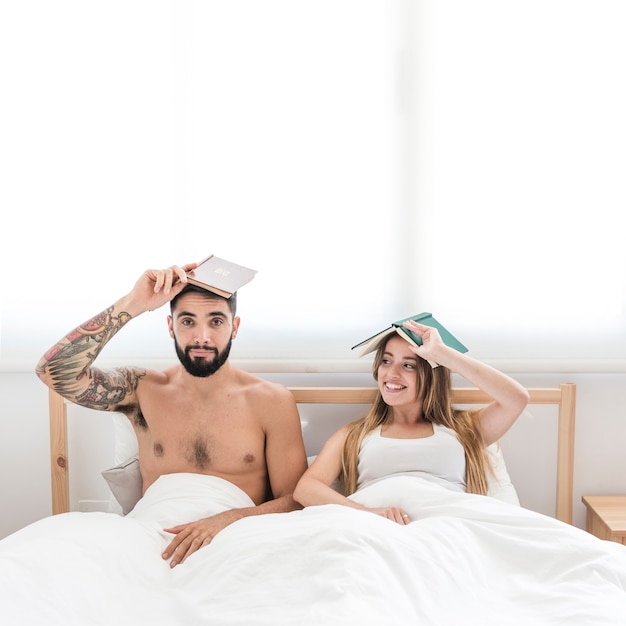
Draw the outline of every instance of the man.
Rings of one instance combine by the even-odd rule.
[[[193,473],[220,477],[237,486],[251,498],[256,506],[229,510],[198,521],[164,529],[175,535],[163,554],[172,568],[213,539],[226,526],[246,516],[290,511],[301,508],[291,497],[296,484],[306,467],[306,458],[297,408],[290,392],[282,386],[259,378],[233,367],[229,360],[230,347],[240,325],[240,318],[236,316],[236,294],[227,299],[187,283],[187,274],[198,266],[193,263],[164,270],[147,270],[136,283],[133,289],[110,307],[65,336],[40,359],[35,372],[44,383],[72,402],[93,409],[121,412],[128,417],[137,436],[144,491],[164,474]],[[93,366],[93,362],[110,339],[134,317],[162,306],[169,301],[172,307],[167,326],[181,364],[162,372],[127,366],[103,371]]]

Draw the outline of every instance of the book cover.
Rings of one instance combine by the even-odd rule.
[[[188,282],[206,289],[223,297],[228,298],[241,287],[251,281],[258,271],[237,264],[214,255],[210,255],[198,264],[198,267],[188,274]]]
[[[463,353],[467,352],[468,348],[461,343],[457,338],[428,312],[424,312],[392,323],[390,326],[352,347],[352,349],[362,348],[359,356],[363,356],[376,350],[381,340],[392,332],[395,332],[414,345],[418,346],[422,344],[422,340],[420,336],[403,327],[403,322],[413,320],[421,324],[437,328],[443,342],[447,345]]]

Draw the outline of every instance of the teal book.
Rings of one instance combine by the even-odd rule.
[[[352,347],[352,350],[359,348],[361,349],[359,356],[363,356],[376,350],[381,340],[392,332],[396,332],[410,343],[416,346],[422,345],[422,340],[420,336],[403,327],[403,322],[413,320],[421,324],[435,328],[438,330],[442,340],[445,344],[463,353],[467,352],[468,348],[464,345],[446,328],[428,312],[424,312],[392,323],[390,326]]]

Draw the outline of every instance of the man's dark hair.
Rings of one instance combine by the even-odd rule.
[[[224,298],[223,296],[219,295],[193,284],[187,284],[180,293],[175,296],[170,302],[170,309],[172,314],[175,310],[178,299],[185,294],[192,292],[200,294],[204,296],[208,299],[214,299],[226,301],[232,314],[233,318],[236,316],[237,302],[237,292],[233,293],[230,298]]]

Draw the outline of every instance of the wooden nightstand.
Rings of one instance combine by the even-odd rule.
[[[619,543],[626,544],[626,496],[583,496],[582,500],[587,509],[586,530],[600,539],[610,540]]]

